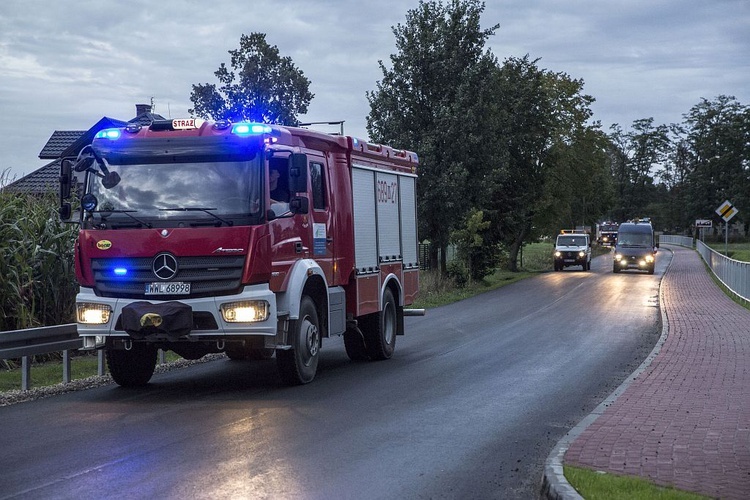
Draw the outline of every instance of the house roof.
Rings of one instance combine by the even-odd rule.
[[[61,160],[58,158],[29,174],[9,184],[2,189],[21,194],[42,194],[50,192],[56,192],[59,188],[59,181]]]
[[[75,158],[83,147],[91,143],[96,133],[105,128],[125,127],[129,123],[137,123],[144,126],[149,125],[156,120],[165,120],[162,116],[137,107],[137,116],[127,122],[107,117],[103,117],[95,124],[87,130],[81,131],[70,131],[58,130],[54,132],[43,148],[39,155],[39,159],[49,159],[53,161],[19,179],[7,185],[2,189],[14,192],[28,194],[41,194],[52,191],[57,191],[59,186],[60,167],[62,158]]]
[[[39,159],[55,159],[59,158],[62,152],[82,135],[87,131],[83,130],[71,131],[60,130],[56,130],[51,136],[39,154]]]

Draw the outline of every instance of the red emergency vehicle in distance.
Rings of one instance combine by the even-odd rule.
[[[404,309],[416,299],[419,281],[416,205],[417,154],[307,129],[252,123],[210,122],[197,119],[181,119],[104,130],[74,159],[62,161],[60,217],[71,220],[71,187],[75,171],[82,185],[75,259],[80,290],[76,300],[78,328],[85,349],[104,349],[113,379],[122,386],[146,385],[153,373],[159,347],[193,360],[214,352],[225,352],[231,359],[260,359],[275,356],[280,374],[288,384],[310,383],[316,374],[323,337],[343,335],[348,356],[354,360],[391,358],[397,335],[404,334],[404,315],[424,312]]]

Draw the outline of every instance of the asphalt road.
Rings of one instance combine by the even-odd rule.
[[[659,251],[656,275],[611,272],[611,256],[595,258],[590,273],[569,268],[562,272],[547,273],[471,299],[429,311],[425,317],[407,317],[407,335],[398,338],[395,356],[386,362],[350,363],[340,339],[324,340],[319,375],[311,385],[290,388],[280,385],[273,360],[259,362],[215,361],[154,376],[148,388],[130,391],[113,385],[0,408],[0,498],[292,498],[307,499],[538,498],[545,459],[559,439],[622,382],[648,354],[659,337],[658,284],[672,254]]]

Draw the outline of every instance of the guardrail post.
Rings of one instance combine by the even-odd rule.
[[[71,380],[71,358],[69,350],[63,350],[63,383],[69,383]]]
[[[164,364],[165,362],[165,352],[163,349],[159,349],[158,351],[159,355],[159,364]]]
[[[99,376],[103,376],[105,374],[104,361],[104,350],[102,349],[98,349],[97,352],[98,364],[97,368],[97,372]]]
[[[31,360],[29,356],[22,356],[22,390],[26,391],[30,389],[31,381]]]

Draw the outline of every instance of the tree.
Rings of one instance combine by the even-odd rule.
[[[646,207],[658,199],[654,179],[656,171],[667,161],[672,149],[672,143],[669,136],[670,128],[665,125],[654,126],[653,118],[635,120],[630,131],[625,132],[619,125],[612,125],[610,137],[615,148],[613,155],[613,171],[616,193],[616,206],[613,212],[616,219],[622,221],[637,217],[647,216]]]
[[[229,51],[231,71],[223,62],[215,73],[220,85],[206,83],[192,86],[191,101],[195,107],[188,112],[203,118],[218,120],[227,119],[234,122],[245,120],[255,122],[298,125],[297,115],[306,113],[308,106],[314,95],[309,92],[310,81],[306,78],[301,70],[297,69],[289,57],[281,57],[278,48],[267,43],[265,34],[259,33],[241,36],[239,49]]]
[[[687,178],[688,187],[689,211],[696,218],[705,218],[711,216],[716,208],[725,200],[729,200],[736,206],[750,209],[750,108],[739,103],[734,97],[722,95],[711,101],[704,99],[685,115],[686,142],[690,157]],[[745,212],[741,210],[736,220],[743,220]]]
[[[517,270],[518,254],[523,245],[537,237],[540,229],[549,230],[562,220],[571,221],[579,215],[583,219],[592,219],[604,204],[596,203],[597,179],[601,179],[606,165],[597,124],[591,125],[587,123],[592,114],[589,107],[594,98],[582,93],[583,81],[574,79],[563,73],[554,73],[539,68],[536,60],[531,60],[528,55],[522,58],[508,58],[503,64],[494,87],[495,97],[501,109],[496,138],[505,148],[505,168],[498,183],[494,184],[488,212],[493,223],[493,238],[488,240],[489,244],[500,242],[508,249],[508,268],[513,271]]]
[[[442,250],[440,270],[446,272],[446,250],[452,232],[460,223],[491,182],[493,167],[498,167],[496,142],[487,140],[494,114],[491,110],[496,106],[486,83],[497,70],[495,57],[483,47],[498,25],[485,30],[480,29],[480,17],[485,4],[476,0],[452,0],[448,4],[421,1],[416,9],[408,11],[405,25],[398,24],[393,30],[396,40],[397,53],[390,56],[392,67],[388,68],[380,61],[383,76],[375,91],[366,93],[371,108],[367,120],[367,128],[372,140],[416,151],[420,154],[419,182],[420,192],[418,203],[421,239],[429,239],[432,243],[430,257],[432,268],[437,268],[438,249]]]

